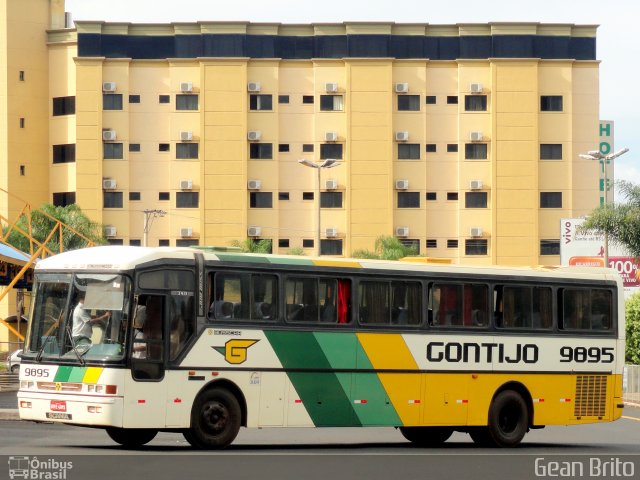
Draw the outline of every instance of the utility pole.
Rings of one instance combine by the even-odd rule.
[[[144,216],[143,231],[143,246],[147,248],[147,243],[148,233],[153,222],[156,218],[165,216],[167,212],[162,210],[155,209],[151,210],[147,209],[143,211]]]

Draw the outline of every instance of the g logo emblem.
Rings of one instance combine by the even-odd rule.
[[[57,391],[61,391],[62,389],[62,383],[60,382],[56,382],[55,385],[55,390]]]
[[[226,361],[231,364],[243,364],[247,359],[247,349],[259,341],[260,340],[240,339],[234,339],[226,342],[224,347],[213,347],[215,350],[224,355]]]

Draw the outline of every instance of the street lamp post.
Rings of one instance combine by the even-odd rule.
[[[317,191],[316,195],[317,203],[317,224],[315,246],[317,256],[320,256],[320,243],[321,235],[320,212],[321,208],[320,203],[321,175],[321,169],[335,168],[341,164],[335,159],[326,159],[320,163],[316,163],[305,159],[301,159],[297,162],[305,166],[316,169],[317,173]]]
[[[148,233],[152,224],[154,219],[160,217],[164,217],[167,212],[165,211],[156,209],[152,210],[147,209],[142,211],[144,215],[143,232],[143,246],[147,248]]]
[[[629,148],[624,148],[616,152],[606,155],[602,154],[599,150],[589,151],[585,154],[579,154],[578,156],[583,159],[590,160],[599,161],[602,166],[604,174],[603,184],[604,198],[600,203],[606,205],[608,202],[608,189],[607,166],[611,161],[629,151]],[[604,257],[605,267],[609,268],[608,241],[608,232],[604,231]]]

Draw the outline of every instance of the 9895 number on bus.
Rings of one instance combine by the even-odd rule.
[[[585,363],[614,363],[614,347],[575,347],[565,346],[560,348],[561,362],[568,363],[568,362]]]

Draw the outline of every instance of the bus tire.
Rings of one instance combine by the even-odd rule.
[[[191,415],[191,427],[183,433],[185,438],[192,446],[201,449],[217,449],[224,448],[233,442],[239,431],[242,419],[241,408],[237,398],[228,390],[221,388],[212,388],[201,393],[194,403]]]
[[[488,423],[486,430],[480,430],[479,437],[486,437],[486,441],[490,446],[501,447],[513,447],[519,444],[528,430],[528,417],[529,419],[527,404],[520,394],[512,390],[504,390],[496,395],[489,408]]]
[[[127,428],[119,428],[111,427],[106,429],[106,431],[110,438],[117,443],[127,448],[138,448],[148,443],[154,439],[158,433],[157,430],[149,429]]]
[[[449,439],[453,432],[453,428],[443,427],[400,427],[400,432],[406,439],[415,444],[420,446],[429,447],[441,445]]]

